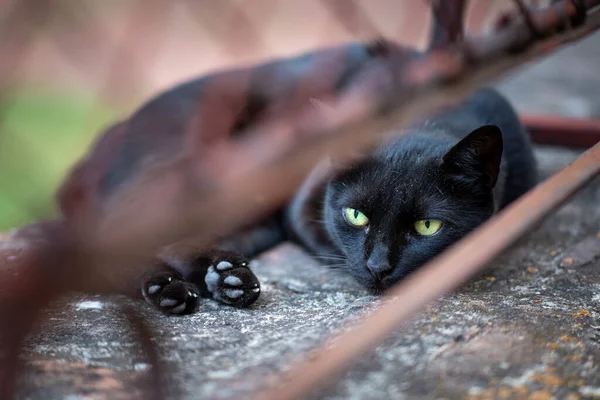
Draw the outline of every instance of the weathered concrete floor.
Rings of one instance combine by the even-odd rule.
[[[600,259],[600,179],[596,181],[462,289],[438,301],[401,331],[394,333],[378,350],[358,361],[338,383],[317,397],[332,399],[514,398],[543,399],[600,398]],[[174,398],[197,399],[211,398],[244,399],[272,373],[280,371],[305,350],[311,349],[349,321],[376,307],[379,299],[369,296],[349,278],[324,269],[296,247],[285,244],[261,257],[253,266],[263,284],[263,295],[251,309],[241,310],[206,301],[200,314],[184,317],[164,317],[141,302],[137,303],[154,327],[162,356],[172,369]],[[139,387],[149,368],[117,310],[119,302],[132,302],[122,298],[76,297],[66,300],[49,313],[42,331],[30,340],[26,354],[29,370],[21,384],[23,399],[97,399],[144,398]],[[545,148],[537,150],[544,175],[552,174],[577,156],[574,151]],[[553,61],[555,68],[569,64],[572,54]],[[518,87],[507,83],[505,90],[519,99]],[[595,70],[595,84],[599,84],[596,62],[586,63]],[[537,81],[547,89],[551,82]]]
[[[600,262],[589,257],[600,255],[600,180],[565,206],[525,240],[490,266],[489,270],[456,293],[442,299],[403,330],[392,335],[385,344],[356,364],[334,388],[319,395],[329,398],[375,399],[388,398],[525,398],[532,395],[539,399],[555,397],[600,395],[600,320],[598,313],[600,302]],[[177,386],[173,391],[183,398],[243,398],[271,373],[279,371],[296,356],[316,345],[347,322],[376,306],[379,299],[370,296],[349,278],[326,270],[293,245],[285,244],[259,258],[254,267],[263,284],[263,295],[252,309],[242,310],[222,306],[207,300],[201,312],[187,317],[164,317],[142,302],[137,303],[156,330],[162,356],[173,369],[172,376]],[[127,299],[94,297],[73,297],[48,313],[48,320],[40,333],[31,339],[26,356],[29,361],[29,372],[23,386],[23,397],[33,399],[64,398],[133,398],[148,366],[118,313],[118,303]],[[546,149],[538,152],[544,170],[548,173],[576,156],[573,151]],[[573,247],[587,242],[588,252]]]

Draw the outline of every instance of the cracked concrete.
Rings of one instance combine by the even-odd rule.
[[[550,218],[455,293],[441,298],[403,329],[389,336],[383,345],[357,361],[341,380],[313,397],[332,399],[456,399],[514,398],[519,399],[600,399],[600,182],[598,178]],[[349,277],[325,269],[296,246],[286,243],[260,257],[251,265],[264,285],[261,297],[252,308],[241,310],[206,301],[198,314],[184,317],[163,316],[142,302],[134,302],[151,321],[163,360],[168,364],[174,384],[169,389],[173,399],[237,399],[246,397],[273,373],[284,370],[289,363],[356,318],[376,308],[380,299],[370,296]],[[119,312],[119,304],[135,301],[118,297],[72,296],[48,310],[43,328],[27,342],[27,375],[21,379],[21,399],[119,399],[144,398],[140,388],[149,368]],[[600,89],[600,79],[597,74],[598,40],[598,35],[499,85],[521,108],[536,107],[553,112],[562,111],[561,93],[571,91],[574,76],[564,80],[563,72],[576,56],[580,79],[586,80],[589,90],[579,93],[589,104],[587,110],[599,110],[600,97],[589,94]],[[546,147],[536,149],[542,174],[547,177],[577,157],[579,151]],[[12,257],[11,243],[5,241],[0,248],[3,258]]]

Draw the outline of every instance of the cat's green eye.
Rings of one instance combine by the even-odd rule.
[[[344,208],[343,213],[345,218],[348,223],[354,226],[360,227],[364,227],[369,223],[369,219],[367,218],[365,214],[358,210],[352,208],[346,207],[348,208]]]
[[[441,229],[442,225],[442,221],[433,219],[426,219],[420,220],[415,222],[414,227],[416,231],[419,235],[426,236],[431,236],[437,233]]]

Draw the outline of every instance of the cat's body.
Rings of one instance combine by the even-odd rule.
[[[199,296],[213,298],[230,305],[247,306],[259,297],[259,282],[247,265],[249,258],[281,241],[289,234],[304,243],[312,252],[346,257],[349,272],[367,287],[379,292],[401,278],[484,221],[500,206],[504,206],[535,184],[535,165],[528,139],[511,107],[495,92],[486,89],[457,109],[413,128],[407,137],[384,144],[358,165],[339,171],[332,170],[315,181],[312,176],[291,202],[283,224],[281,213],[261,225],[208,249],[200,249],[180,257],[175,253],[158,257],[156,267],[142,285],[142,293],[149,302],[168,312],[185,313],[194,311]],[[66,222],[92,212],[101,215],[123,186],[135,179],[147,167],[181,156],[190,146],[204,146],[204,152],[214,140],[234,137],[236,131],[284,110],[303,106],[310,100],[335,91],[350,91],[361,78],[370,79],[381,65],[392,69],[396,61],[407,55],[417,57],[418,53],[387,43],[378,42],[370,45],[353,45],[262,65],[255,68],[225,72],[183,84],[153,99],[127,120],[112,127],[98,142],[86,159],[76,167],[59,192],[59,202]],[[427,238],[416,237],[411,229],[418,218],[441,220],[443,224],[438,233]],[[369,223],[358,228],[348,223],[342,215],[349,206],[368,215]],[[464,148],[441,168],[444,155],[463,137],[483,126],[479,131],[462,142]],[[231,114],[229,119],[215,120],[212,116],[224,110]],[[502,154],[502,140],[505,147],[502,167],[494,166]],[[311,83],[301,93],[297,93],[299,83]],[[466,177],[460,170],[465,166],[473,170]],[[219,101],[202,101],[216,94]],[[494,175],[500,169],[498,184]],[[482,151],[481,156],[469,151]]]

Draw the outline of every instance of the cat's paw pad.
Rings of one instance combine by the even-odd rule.
[[[194,312],[197,306],[199,294],[195,285],[188,283],[173,275],[167,273],[153,276],[145,282],[142,288],[142,293],[147,302],[168,313],[175,314],[186,314]]]
[[[205,278],[206,287],[211,294],[213,298],[226,304],[241,307],[248,306],[258,299],[260,292],[260,284],[253,272],[249,269],[247,261],[240,261],[216,260],[208,269]]]

